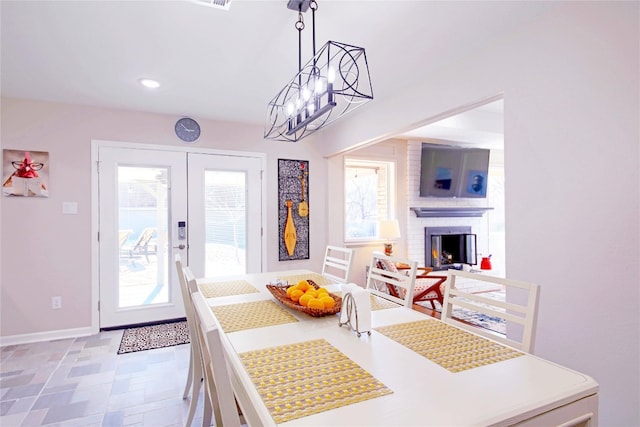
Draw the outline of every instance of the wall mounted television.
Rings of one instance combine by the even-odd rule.
[[[468,148],[428,143],[422,143],[420,170],[420,184],[419,193],[420,197],[469,198],[486,198],[487,193],[489,158],[490,150],[478,148]]]

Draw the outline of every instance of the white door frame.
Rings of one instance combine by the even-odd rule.
[[[264,153],[210,149],[193,146],[182,146],[147,144],[132,143],[116,141],[92,140],[91,153],[91,231],[92,238],[91,249],[91,333],[98,333],[100,328],[98,307],[99,301],[99,244],[98,240],[99,224],[98,169],[98,153],[100,147],[106,147],[170,151],[176,152],[209,154],[229,156],[250,157],[260,158],[263,175],[266,168],[266,154]],[[260,204],[262,213],[261,218],[261,229],[266,230],[266,179],[262,179],[261,188],[262,195]],[[261,238],[261,271],[266,271],[266,233],[263,232]]]

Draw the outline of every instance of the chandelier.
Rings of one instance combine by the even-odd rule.
[[[298,32],[298,73],[277,94],[268,104],[264,138],[283,141],[297,141],[317,131],[358,107],[373,99],[373,94],[366,56],[364,48],[333,41],[329,41],[316,53],[315,32],[315,13],[318,7],[316,0],[288,0],[287,8],[298,11],[298,20],[295,25]],[[301,57],[302,31],[305,27],[303,15],[310,8],[312,12],[313,57],[303,66]]]

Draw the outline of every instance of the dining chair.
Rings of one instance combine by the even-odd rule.
[[[424,302],[429,302],[434,311],[436,308],[435,304],[436,300],[442,307],[444,298],[444,288],[447,277],[446,275],[431,274],[433,267],[416,267],[416,276],[413,299],[413,303]],[[410,270],[410,264],[402,263],[383,261],[382,266],[385,270],[395,272],[395,273]]]
[[[538,285],[483,274],[473,273],[456,270],[448,270],[448,279],[445,283],[444,303],[440,320],[466,330],[489,338],[528,353],[533,352],[539,295],[539,289]],[[505,335],[475,325],[455,317],[455,310],[464,310],[497,319],[506,323],[507,330]],[[472,289],[468,285],[470,281],[474,281],[498,285],[504,289],[504,297],[500,299],[492,298],[483,293],[472,293],[455,287],[458,279],[463,279],[466,283],[465,289]]]
[[[370,290],[372,294],[410,308],[412,307],[416,276],[417,262],[404,259],[392,256],[387,256],[381,252],[373,251],[371,262],[369,266],[366,288]],[[399,263],[409,266],[403,272],[391,267],[395,263]]]
[[[205,392],[205,400],[213,408],[216,426],[224,426],[241,427],[241,421],[231,381],[230,373],[225,356],[225,352],[223,348],[220,326],[205,298],[200,291],[196,291],[191,294],[197,321],[197,330],[201,345],[201,351],[204,367],[206,387]],[[192,279],[194,284],[196,279]]]
[[[326,248],[322,272],[323,276],[337,283],[347,283],[351,268],[354,250],[342,247],[328,245]]]
[[[199,346],[198,333],[196,326],[197,322],[191,296],[191,291],[189,288],[189,280],[194,277],[191,271],[188,267],[183,266],[180,255],[176,253],[175,261],[182,297],[190,335],[190,354],[188,374],[182,399],[186,399],[191,393],[191,398],[186,422],[185,426],[191,426],[195,413],[202,384],[203,372],[201,353]]]

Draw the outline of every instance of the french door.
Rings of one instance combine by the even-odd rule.
[[[184,317],[184,310],[174,260],[175,254],[180,254],[184,264],[189,266],[197,277],[261,272],[262,248],[262,186],[261,179],[262,159],[258,157],[138,148],[99,146],[98,151],[99,273],[100,329]]]

